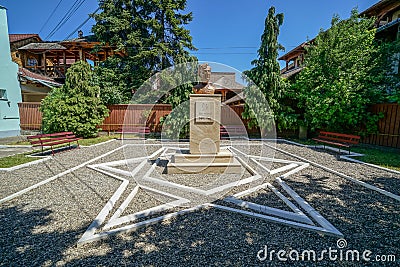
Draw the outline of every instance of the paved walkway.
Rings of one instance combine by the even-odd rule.
[[[9,144],[13,143],[26,140],[27,139],[23,136],[15,136],[17,137],[12,137],[0,138],[0,158],[9,156],[21,153],[33,151],[32,150],[30,146],[17,146],[11,145]]]

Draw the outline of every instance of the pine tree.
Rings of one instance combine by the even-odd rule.
[[[101,124],[108,111],[99,98],[99,87],[94,84],[93,73],[89,64],[83,61],[79,61],[68,69],[65,84],[60,88],[55,89],[42,101],[41,110],[43,113],[42,128],[45,133],[49,133],[69,131],[74,132],[77,136],[86,137],[94,137],[100,129],[96,127]]]
[[[97,38],[102,42],[116,47],[120,50],[125,52],[126,57],[113,56],[101,66],[110,69],[114,72],[115,84],[120,84],[123,80],[126,84],[122,86],[126,96],[139,88],[146,80],[156,73],[175,64],[188,61],[193,60],[188,51],[196,48],[193,45],[189,30],[183,27],[192,20],[192,13],[183,14],[186,4],[186,0],[138,0],[134,1],[128,0],[105,0],[100,2],[101,13],[91,15],[96,19],[96,24],[92,29]]]
[[[246,119],[250,119],[249,124],[250,127],[258,125],[262,133],[271,128],[273,124],[273,120],[278,118],[281,107],[279,100],[286,85],[280,75],[280,67],[277,60],[278,56],[278,51],[281,47],[278,42],[279,29],[283,22],[283,14],[281,13],[275,15],[275,7],[270,7],[268,14],[265,20],[265,26],[264,31],[261,37],[261,45],[258,51],[258,59],[252,61],[253,68],[248,71],[243,72],[251,82],[258,86],[258,90],[254,85],[249,86],[245,88],[246,104],[244,113],[241,115]],[[271,110],[265,109],[264,105],[260,106],[260,98],[265,98],[265,96]],[[256,113],[258,118],[265,118],[264,120],[256,119]]]

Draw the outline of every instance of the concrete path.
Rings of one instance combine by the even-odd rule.
[[[27,139],[23,136],[15,136],[17,137],[12,137],[0,138],[0,158],[9,156],[21,153],[33,151],[31,147],[27,145],[26,146],[10,145],[11,143],[15,143],[19,141],[24,141]]]
[[[29,146],[8,146],[0,145],[0,158],[9,156],[21,153],[28,152],[32,151],[32,148]]]

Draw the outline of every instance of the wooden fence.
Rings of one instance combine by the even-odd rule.
[[[104,131],[110,132],[115,131],[122,129],[122,126],[148,126],[152,132],[156,132],[160,131],[160,118],[168,114],[172,111],[171,105],[163,104],[153,105],[149,104],[131,105],[125,104],[127,105],[111,105],[107,107],[110,111],[109,115],[103,122],[99,127]]]
[[[20,120],[20,126],[21,130],[41,130],[42,114],[39,109],[40,107],[40,103],[26,102],[22,102],[24,103],[18,103],[19,108]]]
[[[400,105],[396,104],[378,104],[371,107],[371,111],[376,114],[383,113],[384,117],[378,123],[378,129],[379,133],[371,135],[363,139],[363,143],[383,146],[387,146],[391,147],[400,148]]]
[[[124,125],[146,125],[150,128],[152,132],[161,132],[160,122],[160,118],[170,113],[172,109],[170,105],[157,105],[114,105],[108,106],[110,113],[108,117],[103,122],[99,127],[106,131],[111,132],[116,131]],[[378,122],[379,133],[371,135],[363,139],[362,143],[400,148],[400,105],[396,104],[377,104],[372,107],[371,111],[376,114],[382,112],[385,117]],[[22,130],[41,130],[42,113],[39,110],[40,103],[25,103],[19,103],[20,119],[20,126]],[[221,123],[224,125],[241,125],[242,121],[247,127],[247,121],[240,118],[243,111],[243,106],[237,106],[231,107],[223,106],[221,113]],[[254,133],[257,129],[247,130]]]
[[[104,131],[111,132],[116,131],[122,128],[122,126],[148,126],[152,132],[161,132],[160,118],[168,114],[172,111],[171,105],[165,104],[159,104],[155,105],[147,104],[133,105],[123,104],[121,105],[112,105],[108,106],[109,111],[109,116],[105,118],[103,122],[99,127]],[[29,103],[25,102],[23,103],[19,103],[19,108],[21,121],[20,122],[20,126],[22,130],[41,130],[42,115],[39,109],[40,107],[40,103]],[[243,112],[243,106],[237,106],[233,107],[223,106],[221,113],[221,123],[224,125],[242,125],[241,113]],[[247,125],[245,120],[243,125]]]

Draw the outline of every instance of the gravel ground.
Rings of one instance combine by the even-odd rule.
[[[86,244],[80,247],[76,246],[78,240],[121,183],[96,171],[83,167],[29,192],[0,205],[0,266],[210,266],[294,266],[315,266],[317,262],[307,261],[279,261],[275,253],[272,260],[259,261],[256,254],[267,246],[268,252],[282,250],[314,250],[318,253],[328,248],[336,249],[337,238],[244,216],[215,209],[204,209],[128,233],[116,235],[104,240]],[[344,234],[347,244],[343,251],[349,249],[361,251],[370,250],[372,260],[377,255],[395,255],[397,262],[385,263],[390,266],[400,265],[400,215],[399,202],[313,166],[287,177],[285,182]],[[12,172],[0,172],[0,199],[73,167],[80,165],[120,146],[120,140],[102,145],[64,152],[57,155],[51,160]],[[279,143],[279,148],[398,194],[400,182],[400,175],[337,159],[335,155],[328,152]],[[155,140],[153,145],[121,149],[107,157],[91,162],[95,164],[123,159],[126,155],[137,157],[152,153],[160,147]],[[287,210],[284,204],[268,189],[247,195],[244,200]],[[137,199],[130,204],[123,215],[160,204],[159,199],[141,190]],[[317,265],[330,266],[360,266],[366,262],[332,261],[325,259]],[[121,202],[136,185],[133,178],[123,177],[130,180],[129,192],[125,192],[117,204]],[[275,158],[300,161],[276,151]],[[264,174],[267,181],[280,189],[273,176]],[[252,154],[257,155],[259,147],[255,146],[248,150]],[[242,186],[231,191],[232,195],[250,186]],[[370,265],[382,266],[382,262],[373,261]],[[150,167],[146,166],[142,174]],[[275,168],[282,166],[275,163]]]

